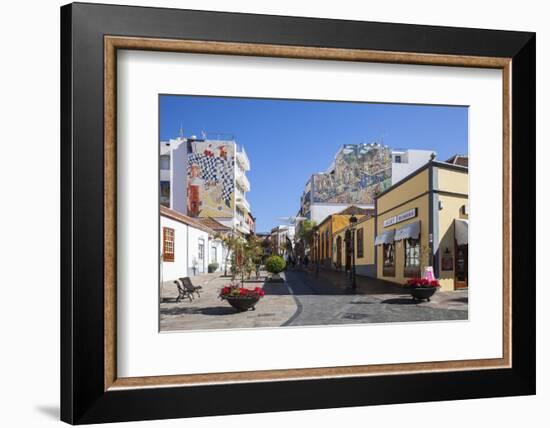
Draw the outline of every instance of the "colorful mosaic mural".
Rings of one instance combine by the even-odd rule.
[[[369,204],[374,202],[374,197],[376,193],[384,190],[391,185],[391,148],[377,144],[361,144],[357,145],[344,145],[335,156],[333,167],[330,172],[314,174],[312,178],[312,203],[330,203]]]
[[[198,217],[232,217],[234,213],[235,202],[234,198],[234,180],[235,146],[233,142],[222,141],[218,142],[208,141],[194,141],[190,143],[187,170],[188,178],[187,201],[187,209],[188,215]]]

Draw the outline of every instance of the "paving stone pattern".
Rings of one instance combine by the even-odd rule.
[[[468,290],[449,292],[436,292],[430,302],[415,302],[400,286],[380,280],[357,276],[357,288],[354,294],[350,289],[350,279],[345,273],[322,269],[317,277],[315,271],[291,270],[284,273],[285,283],[268,283],[266,272],[262,272],[259,278],[245,282],[246,287],[262,286],[266,294],[258,303],[254,311],[238,312],[227,303],[218,298],[218,292],[224,286],[230,283],[231,278],[225,277],[220,273],[200,275],[192,278],[193,283],[203,287],[200,297],[191,302],[184,300],[176,303],[177,291],[176,285],[170,281],[163,283],[161,289],[160,322],[161,331],[199,330],[212,329],[239,329],[257,327],[304,326],[371,323],[468,320]]]

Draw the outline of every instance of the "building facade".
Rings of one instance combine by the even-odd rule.
[[[356,206],[350,206],[336,214],[328,215],[320,224],[316,226],[314,236],[312,252],[313,261],[321,263],[323,266],[342,268],[342,260],[338,259],[339,264],[333,264],[333,254],[338,249],[335,245],[335,232],[345,228],[349,223],[349,219],[354,215],[359,219],[365,216],[373,214],[374,210],[361,208]]]
[[[300,200],[300,208],[298,215],[312,220],[319,224],[324,219],[328,216],[338,212],[350,205],[355,205],[362,208],[374,208],[374,199],[376,194],[380,193],[429,161],[434,152],[423,150],[393,150],[386,146],[376,143],[368,144],[348,144],[341,147],[336,154],[333,162],[325,172],[313,174],[306,184]]]
[[[376,216],[372,214],[359,219],[352,240],[352,234],[349,225],[337,231],[333,236],[333,265],[338,269],[349,271],[352,265],[352,259],[353,255],[352,248],[353,241],[355,240],[355,252],[356,274],[371,277],[377,277],[374,240],[375,238],[375,228]]]
[[[294,244],[295,232],[295,225],[279,225],[281,226],[274,227],[271,231],[270,238],[272,254],[278,255],[285,256],[289,254],[288,243]]]
[[[170,281],[182,277],[198,275],[208,272],[208,265],[214,262],[218,263],[218,270],[223,270],[225,266],[226,254],[227,250],[217,232],[195,219],[160,205],[160,230],[161,268],[161,281]]]
[[[160,147],[160,204],[189,216],[201,218],[211,217],[242,234],[250,234],[250,223],[249,219],[250,205],[245,195],[250,191],[250,183],[246,175],[250,168],[250,162],[244,148],[238,146],[233,138],[224,139],[188,138],[179,138],[161,142]]]
[[[335,248],[332,259],[335,266],[344,264],[349,269],[351,262],[351,242],[355,242],[355,261],[357,274],[378,278],[395,283],[404,284],[410,278],[423,276],[425,267],[432,267],[435,277],[439,279],[442,290],[447,291],[468,287],[468,227],[469,223],[468,168],[463,166],[443,162],[431,161],[386,190],[376,197],[376,212],[374,216],[364,218],[359,220],[354,231],[355,240],[350,239],[352,235],[349,225],[332,235]]]

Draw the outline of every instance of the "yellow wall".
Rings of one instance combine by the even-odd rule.
[[[356,257],[356,265],[371,265],[375,263],[374,248],[374,235],[375,217],[371,217],[363,222],[359,223],[356,230],[363,229],[363,258]]]
[[[392,229],[396,230],[408,224],[420,221],[420,236],[421,258],[421,264],[426,262],[424,254],[429,244],[429,195],[427,194],[408,203],[381,215],[377,219],[377,233],[379,234]],[[378,245],[376,249],[377,253],[377,276],[382,279],[404,284],[409,278],[404,276],[404,266],[405,262],[404,251],[404,241],[395,241],[395,277],[383,276],[383,257],[382,246]],[[384,228],[383,223],[385,219],[404,212],[413,208],[417,208],[417,216],[408,220]],[[409,192],[419,194],[425,191],[420,188],[411,188]],[[402,200],[410,199],[409,195],[403,193]]]
[[[429,187],[429,170],[426,169],[387,193],[380,196],[377,202],[377,209],[380,214],[387,210],[393,208],[403,202],[419,195],[427,191]]]
[[[421,274],[423,266],[433,264],[429,257],[429,193],[429,169],[427,169],[379,198],[377,204],[379,214],[377,218],[377,233],[380,234],[391,229],[398,229],[412,222],[420,221],[421,230],[420,234],[421,260]],[[468,172],[437,167],[437,180],[433,181],[438,183],[437,190],[444,193],[437,194],[443,208],[435,207],[438,216],[439,262],[440,271],[439,275],[442,291],[454,290],[454,270],[443,271],[441,260],[446,248],[452,253],[454,262],[454,219],[458,218],[467,219],[467,215],[462,214],[462,207],[468,204]],[[383,259],[382,246],[377,246],[377,276],[383,279],[404,284],[408,278],[404,276],[404,241],[395,241],[395,277],[383,276]],[[388,218],[406,211],[412,208],[417,208],[417,217],[384,228],[383,222]],[[426,194],[403,205],[399,204],[421,194]],[[444,192],[464,194],[464,196],[457,195],[451,196],[445,194]]]
[[[333,214],[325,221],[320,224],[318,229],[319,233],[319,242],[321,246],[320,251],[321,256],[321,260],[329,258],[334,261],[336,256],[333,254],[334,244],[336,239],[333,235],[333,231],[339,231],[349,225],[349,219],[352,215],[347,215]],[[328,248],[328,254],[326,254],[326,247],[324,244],[325,235],[327,230],[328,230],[329,243]],[[359,219],[365,216],[363,215],[358,215],[357,218]]]
[[[461,171],[438,168],[438,189],[444,191],[464,194],[468,194],[468,175],[467,171],[463,172]]]
[[[342,257],[341,262],[343,267],[345,264],[345,230],[347,229],[343,228],[345,229],[341,229],[334,234],[333,233],[332,241],[333,245],[332,252],[332,260],[333,266],[336,266],[337,261],[337,247],[336,249],[337,241],[338,237],[341,237],[341,245]]]
[[[454,237],[454,219],[458,218],[463,219],[468,219],[467,215],[462,214],[462,207],[469,202],[466,197],[450,196],[439,195],[439,199],[443,207],[439,212],[439,258],[441,290],[454,290],[454,264],[456,261],[455,256]],[[453,257],[453,270],[445,271],[442,270],[442,264],[441,260],[447,248]]]

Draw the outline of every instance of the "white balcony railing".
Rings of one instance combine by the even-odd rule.
[[[242,187],[245,192],[246,192],[250,191],[250,183],[247,177],[243,174],[237,174],[236,180],[238,184]]]
[[[250,233],[250,228],[248,224],[244,221],[239,221],[237,226],[237,230],[241,232],[241,233],[248,234]]]
[[[250,204],[243,196],[239,196],[237,193],[236,200],[237,205],[248,212],[250,212]]]
[[[241,148],[241,149],[236,152],[236,158],[237,160],[245,171],[251,170],[250,169],[250,162],[248,157],[246,153],[242,147]]]

